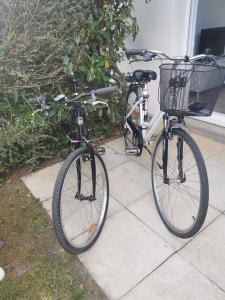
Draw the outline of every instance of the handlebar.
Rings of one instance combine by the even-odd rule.
[[[31,104],[33,104],[37,106],[37,105],[41,108],[39,108],[34,111],[33,111],[32,115],[33,117],[36,113],[41,112],[47,112],[49,108],[49,107],[46,103],[46,97],[44,96],[36,96],[38,97],[29,98],[28,101]]]
[[[60,94],[54,98],[54,101],[58,103],[67,105],[70,104],[72,105],[74,103],[81,102],[81,99],[85,97],[90,97],[89,101],[86,102],[92,105],[92,106],[103,105],[107,106],[108,108],[108,104],[102,101],[96,101],[96,95],[104,95],[113,93],[118,91],[118,87],[116,86],[111,86],[113,87],[99,88],[101,89],[92,90],[91,92],[87,93],[83,93],[79,95],[77,94],[73,94],[73,96],[69,97],[63,94]],[[48,109],[49,111],[49,107],[46,103],[46,99],[45,96],[38,96],[40,97],[36,97],[28,99],[28,101],[32,104],[40,106],[37,110],[33,111],[32,115],[34,116],[36,113],[41,112],[47,112]]]
[[[111,87],[102,88],[95,90],[94,89],[91,93],[91,94],[94,93],[96,95],[103,95],[113,93],[118,91],[118,87],[117,86],[113,86]]]
[[[96,95],[104,95],[113,93],[118,91],[118,87],[116,86],[111,86],[113,87],[99,88],[101,89],[92,90],[91,92],[87,93],[78,94],[74,94],[70,97],[67,97],[63,94],[61,94],[54,98],[54,101],[57,102],[61,103],[70,104],[77,102],[81,102],[82,101],[81,99],[86,97],[90,97],[90,99],[89,103],[93,105],[94,106],[93,102],[94,103],[96,99]],[[100,103],[100,101],[97,102]],[[104,103],[103,101],[102,103]]]
[[[125,49],[125,53],[127,56],[131,56],[135,55],[142,56],[143,58],[147,57],[146,61],[152,60],[153,58],[157,57],[161,59],[171,60],[173,61],[177,61],[192,62],[198,60],[207,58],[214,59],[215,57],[214,55],[208,54],[202,54],[191,57],[186,56],[184,57],[180,56],[172,57],[166,54],[165,52],[156,50],[140,49]]]
[[[125,54],[128,56],[136,55],[143,56],[146,51],[149,51],[146,49],[125,49]]]

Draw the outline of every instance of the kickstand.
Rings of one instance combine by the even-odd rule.
[[[147,147],[148,146],[144,146],[145,150],[150,154],[151,157],[152,153]]]

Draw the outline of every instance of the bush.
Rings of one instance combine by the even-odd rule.
[[[39,92],[41,88],[51,89],[53,84],[62,79],[66,73],[76,72],[82,73],[87,81],[96,84],[107,82],[118,73],[117,67],[117,63],[121,58],[120,50],[124,45],[124,40],[128,34],[132,33],[135,38],[137,31],[136,19],[131,16],[133,6],[131,0],[117,1],[107,0],[103,1],[99,0],[84,0],[80,1],[74,0],[31,0],[27,1],[23,0],[1,0],[0,14],[1,24],[0,49],[0,72],[1,90],[5,93],[22,90]],[[17,93],[14,97],[18,97]]]
[[[69,117],[66,121],[62,109],[53,106],[48,117],[38,115],[32,117],[33,108],[28,101],[29,97],[37,95],[47,95],[49,100],[57,93],[68,89],[65,84],[65,75],[73,73],[80,74],[84,79],[84,86],[88,84],[89,88],[107,85],[113,82],[121,83],[121,75],[116,65],[122,58],[122,48],[127,35],[132,34],[134,39],[138,31],[136,20],[132,15],[133,0],[84,0],[80,1],[74,0],[0,0],[0,107],[0,116],[9,124],[6,130],[0,132],[1,137],[0,144],[1,150],[5,160],[3,170],[26,162],[34,166],[42,159],[50,157],[54,154],[53,145],[55,149],[65,144],[60,138],[52,134],[51,129],[52,124],[62,122],[71,122]],[[111,98],[108,114],[114,121],[118,119],[118,98]]]
[[[26,164],[32,169],[36,168],[41,161],[52,158],[59,150],[62,145],[68,144],[63,135],[56,134],[57,130],[52,127],[43,127],[38,130],[31,128],[27,128],[23,130],[16,128],[11,125],[7,125],[4,130],[0,130],[0,175],[3,175],[8,172],[9,169],[17,167]]]

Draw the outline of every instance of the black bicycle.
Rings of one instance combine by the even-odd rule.
[[[85,123],[86,119],[84,103],[89,104],[95,107],[98,106],[107,105],[105,102],[96,100],[96,96],[110,94],[117,91],[117,86],[93,90],[88,93],[74,94],[70,97],[60,94],[54,100],[60,104],[72,107],[72,114],[73,131],[69,137],[72,147],[72,151],[65,160],[58,174],[54,187],[52,203],[52,218],[54,230],[57,238],[62,247],[70,253],[77,254],[85,252],[95,243],[99,236],[103,227],[107,213],[109,197],[109,184],[107,172],[104,162],[100,156],[105,153],[105,147],[100,147],[94,148],[91,139],[89,139],[88,132]],[[46,111],[48,108],[43,97],[38,99],[42,107],[36,111]],[[72,79],[74,87],[78,84],[74,76]]]

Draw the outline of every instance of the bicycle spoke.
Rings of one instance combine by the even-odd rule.
[[[95,198],[93,198],[92,170],[90,161],[83,160],[85,150],[80,150],[81,155],[76,157],[76,152],[70,154],[75,156],[74,160],[70,165],[65,174],[60,184],[62,183],[60,201],[60,220],[62,225],[62,229],[66,239],[74,249],[76,249],[88,246],[96,237],[96,235],[102,227],[104,220],[107,206],[106,204],[108,200],[107,186],[108,186],[105,170],[99,156],[95,156],[96,174],[96,183],[95,190],[96,188]]]
[[[202,179],[199,167],[198,166],[199,161],[196,159],[195,155],[186,140],[182,138],[183,142],[182,155],[182,159],[179,165],[177,145],[178,136],[174,135],[173,138],[168,140],[168,154],[167,175],[168,181],[164,182],[163,170],[159,168],[160,162],[162,162],[162,143],[163,137],[161,136],[155,148],[155,153],[153,154],[152,173],[153,191],[155,200],[161,217],[169,229],[175,234],[179,236],[193,236],[192,232],[196,232],[200,227],[202,223],[197,224],[197,220],[199,217],[199,212],[202,207],[200,202],[206,199],[202,198],[203,189],[201,187],[202,183]],[[208,175],[203,175],[205,179]],[[182,130],[176,130],[182,133]],[[183,178],[179,178],[182,174]],[[202,160],[201,156],[199,159]]]

